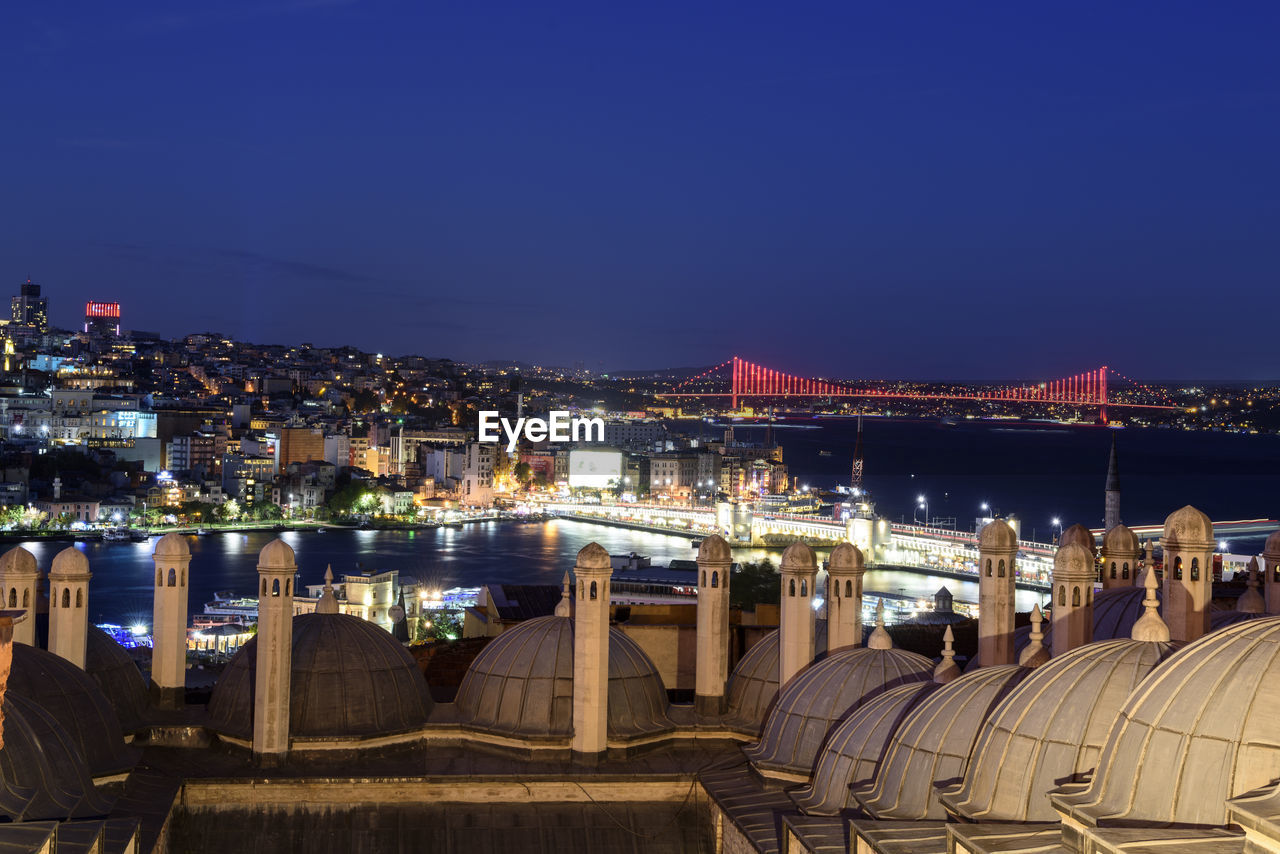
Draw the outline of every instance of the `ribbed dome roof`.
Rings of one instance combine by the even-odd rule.
[[[192,555],[186,537],[175,532],[171,532],[160,538],[155,547],[153,554],[155,558],[188,558]]]
[[[86,647],[86,672],[92,677],[114,710],[123,731],[130,732],[143,726],[148,705],[148,694],[147,685],[138,667],[126,651],[104,631],[91,624],[88,628]]]
[[[72,663],[51,652],[24,644],[14,644],[12,668],[8,682],[8,693],[22,696],[38,704],[55,719],[71,739],[95,776],[117,773],[134,764],[126,749],[119,720],[112,706],[91,676]]]
[[[860,706],[885,690],[908,682],[922,682],[931,679],[934,667],[933,662],[917,654],[902,650],[859,647],[838,651],[802,671],[783,688],[765,723],[759,743],[743,750],[757,769],[788,774],[808,774],[812,768],[820,746],[835,723]]]
[[[1131,529],[1122,524],[1117,524],[1105,533],[1103,544],[1103,551],[1109,555],[1114,556],[1120,555],[1135,556],[1139,553],[1141,547],[1137,536]]]
[[[1091,531],[1081,524],[1076,523],[1063,530],[1059,538],[1059,549],[1073,543],[1088,549],[1091,553],[1096,551],[1096,541]]]
[[[527,738],[566,738],[573,733],[574,620],[570,617],[550,616],[527,620],[490,641],[469,668],[457,693],[457,705],[463,725],[486,731]],[[624,738],[666,731],[674,726],[666,716],[668,701],[661,677],[645,652],[619,629],[609,629],[607,733],[610,737]]]
[[[1070,800],[1085,814],[1122,823],[1224,825],[1227,821],[1225,800],[1272,782],[1280,775],[1280,736],[1276,724],[1277,687],[1280,683],[1280,617],[1250,621],[1206,636],[1185,648],[1160,668],[1158,677],[1145,681],[1126,702],[1111,731],[1090,788]]]
[[[76,741],[61,725],[58,720],[38,703],[14,691],[8,691],[3,699],[4,748],[0,750],[0,813],[13,821],[47,820],[106,815],[110,808],[94,788],[88,767]]]
[[[789,793],[799,808],[808,815],[836,815],[849,804],[849,785],[873,779],[892,735],[910,712],[922,699],[941,686],[933,682],[913,682],[889,689],[861,706],[833,729],[821,748],[810,784]]]
[[[983,727],[962,783],[942,793],[943,803],[968,819],[998,821],[1051,821],[1057,819],[1046,794],[1066,780],[1093,769],[1110,728],[1129,694],[1157,665],[1175,651],[1177,644],[1115,640],[1087,644],[1055,658],[1035,669],[992,714]],[[1019,770],[1016,774],[1007,773],[1012,766]]]
[[[939,820],[947,817],[936,795],[935,782],[956,781],[963,776],[980,729],[991,713],[1033,670],[1015,665],[1002,665],[970,672],[943,686],[910,711],[892,738],[872,784],[854,790],[847,800],[848,806],[859,805],[876,819],[919,820]]]
[[[1166,544],[1172,543],[1186,545],[1211,544],[1215,542],[1212,523],[1208,516],[1193,506],[1187,505],[1169,515],[1166,520],[1163,533],[1163,537]]]
[[[424,725],[433,705],[426,684],[411,655],[387,631],[370,622],[347,614],[309,614],[293,617],[290,692],[290,737],[360,737],[409,731]],[[217,730],[245,738],[252,736],[256,662],[256,637],[237,652],[216,684],[208,708],[211,725]]]
[[[758,735],[768,712],[778,692],[779,682],[779,632],[775,630],[760,638],[739,660],[729,678],[727,689],[727,712],[723,722],[728,727],[752,735]],[[815,662],[824,657],[827,649],[827,620],[820,619],[815,622]]]
[[[983,527],[979,535],[979,550],[1001,551],[1016,550],[1018,546],[1016,532],[1004,519],[994,519]]]

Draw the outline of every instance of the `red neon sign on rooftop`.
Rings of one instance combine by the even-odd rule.
[[[91,317],[120,318],[120,304],[115,302],[91,302],[86,303],[85,317]]]

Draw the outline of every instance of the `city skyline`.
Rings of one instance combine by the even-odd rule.
[[[129,326],[171,336],[202,326],[240,339],[354,346],[477,361],[507,359],[614,371],[715,364],[732,352],[814,376],[848,363],[847,375],[952,378],[1066,375],[1105,348],[1107,361],[1143,378],[1272,378],[1280,371],[1266,335],[1274,298],[1277,92],[1272,6],[1245,3],[1210,18],[1194,7],[1164,9],[983,7],[857,10],[823,5],[802,18],[762,6],[735,6],[731,16],[709,9],[422,10],[411,6],[308,0],[288,3],[237,3],[176,14],[158,5],[111,11],[81,4],[62,16],[3,13],[19,47],[0,60],[14,86],[7,103],[23,128],[0,143],[15,168],[0,225],[0,266],[16,285],[29,275],[54,295],[51,321],[70,328],[77,305],[106,298],[127,306]],[[1163,344],[1212,322],[1206,346]]]

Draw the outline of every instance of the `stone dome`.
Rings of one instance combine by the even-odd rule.
[[[113,707],[91,676],[72,663],[51,652],[24,644],[13,644],[12,669],[9,676],[7,694],[22,696],[39,705],[58,722],[86,762],[93,776],[109,775],[126,770],[134,764],[123,741],[121,725]]]
[[[1208,516],[1191,505],[1187,505],[1169,515],[1166,520],[1163,533],[1163,542],[1167,544],[1174,543],[1186,546],[1199,544],[1208,545],[1215,543],[1212,523]]]
[[[7,576],[39,576],[39,571],[36,559],[28,550],[20,546],[16,546],[0,554],[0,575]]]
[[[576,558],[576,566],[583,569],[611,569],[611,561],[609,553],[596,542],[591,542],[579,551]]]
[[[58,720],[38,703],[15,691],[7,691],[3,699],[4,746],[0,752],[0,814],[15,822],[101,816],[110,812],[111,807],[95,789],[88,766],[75,738],[68,733]]]
[[[780,562],[781,570],[792,569],[806,569],[817,568],[816,555],[813,549],[801,540],[791,544],[784,550]]]
[[[889,741],[910,710],[940,686],[933,682],[913,682],[889,689],[863,705],[834,727],[823,744],[814,768],[812,782],[789,793],[799,808],[808,815],[837,815],[848,805],[849,785],[871,780],[874,776]]]
[[[698,561],[723,562],[731,560],[731,551],[729,546],[722,536],[714,534],[704,539],[698,549]]]
[[[930,681],[935,664],[922,656],[903,650],[856,647],[835,652],[799,673],[783,687],[766,720],[758,743],[743,750],[757,770],[786,775],[809,775],[823,741],[835,723],[883,691],[905,683]]]
[[[1274,782],[1280,775],[1280,741],[1276,728],[1276,687],[1280,682],[1280,617],[1250,621],[1206,636],[1189,645],[1160,668],[1160,677],[1142,683],[1120,710],[1089,788],[1068,800],[1083,814],[1116,823],[1222,825],[1228,822],[1225,800]]]
[[[72,578],[84,577],[90,575],[90,567],[87,557],[77,548],[71,546],[60,551],[53,559],[49,575],[51,579]]]
[[[1264,555],[1280,556],[1280,529],[1269,534],[1264,546]]]
[[[970,820],[1025,822],[1057,820],[1046,793],[1058,786],[1094,769],[1109,730],[1130,693],[1153,669],[1176,650],[1178,644],[1117,640],[1084,645],[1052,659],[1034,670],[986,720],[961,783],[939,793],[948,810]],[[1011,762],[1021,770],[1019,774],[1006,774]]]
[[[291,737],[363,737],[409,731],[424,726],[433,705],[426,684],[411,655],[390,633],[373,623],[349,615],[312,613],[293,617],[289,710]],[[256,637],[237,651],[215,686],[208,707],[210,723],[218,731],[242,738],[252,737],[256,663]]]
[[[1070,526],[1061,532],[1058,545],[1060,549],[1072,543],[1078,544],[1092,552],[1096,552],[1096,541],[1092,532],[1082,524],[1077,523]]]
[[[86,641],[86,663],[85,670],[94,680],[114,710],[124,733],[133,731],[144,725],[148,704],[148,691],[146,682],[138,667],[125,649],[104,631],[89,624]]]
[[[760,638],[739,660],[730,675],[727,687],[727,711],[723,723],[730,728],[754,736],[758,735],[779,689],[779,632],[775,630]],[[828,648],[827,635],[828,621],[819,618],[815,623],[815,661],[822,660]]]
[[[956,782],[963,776],[982,725],[996,708],[1033,670],[1016,665],[1002,665],[970,672],[941,687],[912,709],[892,737],[873,781],[850,792],[845,805],[859,807],[876,819],[911,820],[942,820],[946,814],[937,798],[935,783]]]
[[[864,568],[864,557],[860,549],[854,544],[847,542],[841,542],[830,553],[827,568],[829,572],[861,572]]]
[[[1016,551],[1018,547],[1017,535],[1013,528],[1003,519],[993,519],[980,532],[978,540],[980,550],[1005,551]]]
[[[296,567],[295,551],[289,545],[280,538],[276,538],[267,544],[259,553],[258,564],[261,568],[272,569],[284,569]]]
[[[457,694],[456,703],[462,725],[482,731],[525,738],[567,739],[573,732],[574,619],[550,615],[525,621],[490,641],[469,667]],[[626,738],[663,732],[674,726],[667,717],[668,700],[662,679],[645,652],[619,629],[609,629],[607,734],[612,738]]]
[[[1123,524],[1117,524],[1104,534],[1102,549],[1105,554],[1112,556],[1128,556],[1133,560],[1139,554],[1141,547],[1138,537],[1132,530]]]
[[[158,540],[153,553],[154,558],[188,558],[192,555],[186,537],[174,531],[165,535]]]
[[[1092,583],[1096,574],[1094,554],[1092,549],[1077,542],[1073,541],[1061,545],[1054,554],[1053,569],[1053,578],[1055,582],[1065,581],[1078,583],[1082,581]]]

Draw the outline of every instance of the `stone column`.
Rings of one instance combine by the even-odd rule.
[[[832,551],[827,567],[828,574],[826,603],[828,622],[828,651],[862,645],[862,602],[864,566],[864,556],[857,546],[847,542],[837,545]]]
[[[574,663],[572,752],[584,757],[595,756],[607,750],[608,689],[611,565],[608,552],[594,541],[579,551],[574,569],[576,605],[574,609]]]
[[[818,567],[814,551],[806,543],[798,542],[788,546],[781,559],[781,582],[779,648],[779,685],[784,686],[800,671],[809,665],[815,657],[815,615],[813,607],[814,589]]]
[[[726,709],[725,691],[728,674],[729,610],[731,552],[727,543],[720,535],[712,535],[702,541],[697,558],[698,577],[697,628],[696,638],[695,711],[704,715],[721,715]]]
[[[186,537],[170,532],[159,540],[153,553],[154,583],[152,639],[153,647],[150,690],[153,698],[161,708],[172,709],[181,708],[185,702],[188,611],[188,572],[191,556]]]
[[[36,598],[40,574],[34,555],[19,545],[0,555],[0,610],[26,610],[26,617],[13,626],[13,641],[32,646],[36,645],[35,626]]]
[[[1016,663],[1014,647],[1014,628],[1017,537],[1012,527],[1002,519],[995,519],[988,523],[979,534],[979,663],[984,667]]]
[[[82,668],[85,666],[88,622],[88,585],[91,575],[87,558],[73,546],[63,550],[55,556],[49,576],[50,605],[49,616],[49,650]]]
[[[258,628],[256,640],[255,688],[253,728],[253,754],[262,765],[274,765],[282,761],[289,750],[293,585],[297,570],[293,549],[281,540],[275,539],[261,550],[258,563],[259,587]]]

